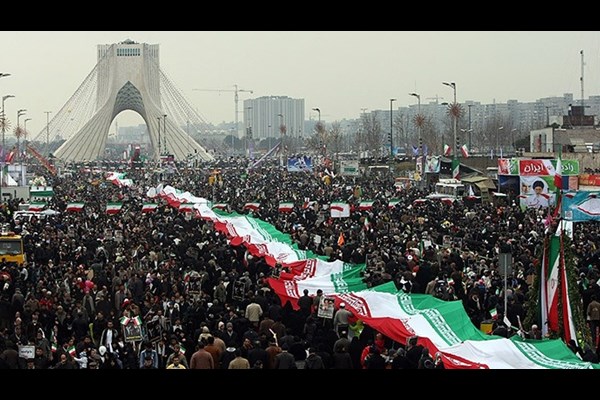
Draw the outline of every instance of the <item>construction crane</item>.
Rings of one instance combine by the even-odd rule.
[[[239,89],[237,83],[233,89],[191,89],[197,91],[203,91],[226,92],[234,92],[235,112],[235,120],[236,134],[239,139],[239,129],[238,114],[239,116],[238,108],[239,92],[247,92],[251,94],[254,92],[251,90]]]

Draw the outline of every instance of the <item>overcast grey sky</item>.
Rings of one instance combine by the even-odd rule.
[[[443,81],[456,81],[458,102],[470,100],[488,103],[515,100],[525,102],[571,92],[577,100],[581,98],[581,49],[584,53],[584,97],[600,94],[600,32],[587,31],[319,31],[5,31],[0,34],[2,53],[0,72],[12,74],[0,80],[0,95],[12,94],[16,97],[5,101],[8,119],[15,121],[17,109],[27,108],[28,130],[33,136],[46,127],[46,111],[58,112],[92,70],[97,62],[97,44],[113,44],[129,38],[136,42],[160,45],[160,67],[206,121],[216,123],[235,120],[234,94],[196,91],[191,89],[233,89],[234,85],[254,93],[239,93],[241,111],[243,99],[272,95],[280,95],[305,99],[306,118],[317,118],[312,108],[320,107],[322,119],[327,122],[358,117],[362,108],[389,110],[389,98],[397,98],[394,108],[416,103],[416,98],[408,95],[410,91],[420,94],[422,105],[439,95],[440,101],[451,101],[453,94],[451,87],[442,85]],[[116,117],[120,127],[144,123],[137,114],[127,111]]]

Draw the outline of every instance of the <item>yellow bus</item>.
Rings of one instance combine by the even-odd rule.
[[[0,260],[12,264],[16,264],[20,266],[26,261],[26,256],[24,250],[23,240],[21,235],[18,235],[8,230],[8,224],[4,224],[0,232]]]

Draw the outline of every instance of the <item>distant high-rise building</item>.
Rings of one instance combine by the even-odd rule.
[[[247,131],[251,128],[253,141],[257,141],[265,139],[269,137],[276,138],[280,138],[281,134],[281,125],[285,125],[285,134],[289,137],[302,137],[308,135],[304,128],[305,104],[304,99],[294,99],[287,96],[265,96],[257,98],[244,100],[244,125]]]

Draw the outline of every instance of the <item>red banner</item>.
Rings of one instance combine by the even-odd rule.
[[[600,175],[584,174],[580,174],[579,177],[579,185],[588,186],[600,186]]]

